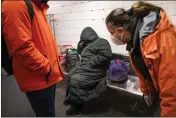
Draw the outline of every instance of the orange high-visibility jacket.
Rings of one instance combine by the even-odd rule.
[[[141,90],[144,94],[148,94],[155,88],[159,94],[160,96],[161,101],[160,105],[161,109],[161,116],[176,116],[176,61],[176,31],[174,31],[174,28],[171,22],[163,11],[160,12],[161,19],[158,25],[157,26],[157,30],[151,34],[146,37],[141,45],[141,49],[144,59],[145,62],[148,68],[150,64],[150,68],[149,71],[152,78],[152,80],[154,87],[152,87],[152,84],[144,79],[143,75],[137,70],[133,64],[132,65],[136,73],[139,78],[139,83]]]
[[[26,4],[23,0],[18,1],[4,1],[2,4],[2,30],[8,47],[9,53],[13,58],[13,67],[14,75],[20,88],[22,92],[41,90],[53,85],[62,80],[62,74],[59,62],[59,54],[55,39],[46,18],[46,12],[48,8],[48,4],[40,4],[42,3],[36,4],[36,0],[31,0],[34,10],[34,17],[31,21]],[[49,71],[51,67],[51,72],[47,82],[45,76]]]

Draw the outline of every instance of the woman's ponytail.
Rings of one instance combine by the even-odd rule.
[[[163,10],[161,7],[153,5],[153,4],[148,3],[140,1],[138,2],[133,4],[131,10],[133,11],[133,15],[136,16],[142,16],[145,15],[143,16],[147,15],[150,11],[158,11]]]

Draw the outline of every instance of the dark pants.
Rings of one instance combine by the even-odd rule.
[[[27,92],[26,94],[31,105],[33,109],[36,114],[36,117],[55,117],[55,95],[56,85],[54,85],[50,87],[39,91]]]

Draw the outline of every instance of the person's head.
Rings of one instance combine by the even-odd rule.
[[[110,12],[110,13],[107,17],[105,22],[108,30],[111,35],[111,38],[114,43],[118,45],[126,44],[127,43],[131,40],[132,36],[130,26],[132,23],[132,21],[133,17],[138,16],[143,16],[147,15],[150,11],[155,10],[162,10],[162,8],[156,6],[145,2],[138,2],[134,4],[133,4],[130,10],[126,10],[122,8],[118,8]]]
[[[85,27],[81,33],[80,38],[80,40],[85,43],[86,43],[86,45],[96,40],[98,37],[97,33],[94,31],[96,30],[94,30],[90,27],[86,27],[86,29]]]
[[[79,53],[80,55],[81,53],[86,46],[90,44],[98,38],[98,36],[96,32],[90,27],[85,27],[87,28],[84,28],[80,36],[80,41],[78,42],[77,49]]]

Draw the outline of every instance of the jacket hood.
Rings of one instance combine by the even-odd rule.
[[[80,40],[85,41],[89,41],[87,42],[91,41],[91,42],[95,41],[98,37],[97,33],[90,27],[85,27],[87,28],[84,28],[81,34],[80,39]]]
[[[142,41],[146,36],[147,36],[156,30],[156,26],[158,25],[158,20],[160,15],[159,12],[155,11],[151,11],[148,15],[143,18],[143,23],[142,21],[141,27],[139,32],[139,36]]]
[[[151,12],[146,16],[143,18],[143,22],[141,27],[140,30],[139,35],[141,40],[142,40],[147,36],[155,31],[155,30],[160,31],[171,26],[173,26],[171,22],[167,16],[166,16],[165,12],[161,11],[159,12],[153,11]]]

